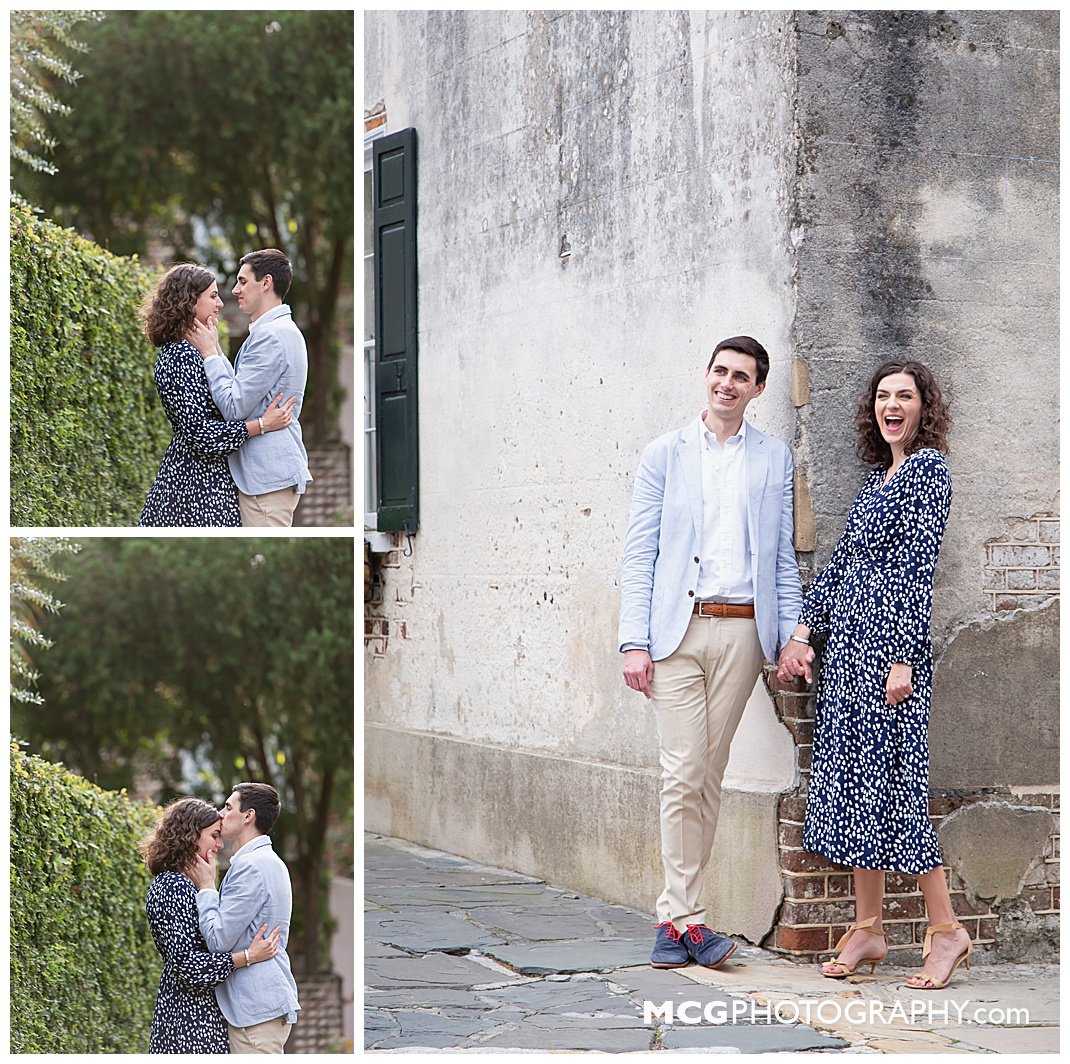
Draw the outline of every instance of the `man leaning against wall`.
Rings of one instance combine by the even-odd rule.
[[[736,949],[733,941],[709,928],[699,894],[713,846],[730,744],[765,661],[773,662],[790,637],[801,608],[801,583],[793,543],[793,462],[787,445],[754,429],[743,417],[748,405],[764,392],[770,361],[762,344],[747,335],[722,340],[714,350],[705,374],[707,408],[689,424],[658,437],[644,449],[636,476],[622,563],[622,605],[618,639],[626,685],[652,701],[658,730],[661,771],[660,813],[664,888],[656,903],[658,921],[651,965],[657,968],[683,967],[692,961],[714,969]]]

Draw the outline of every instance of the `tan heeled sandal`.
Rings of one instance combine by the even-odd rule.
[[[911,988],[925,991],[943,989],[948,985],[959,965],[965,962],[966,970],[970,969],[969,958],[972,952],[973,943],[970,939],[964,952],[955,959],[947,976],[942,982],[938,982],[924,971],[908,980],[905,985]],[[929,955],[931,951],[932,936],[937,933],[961,929],[965,930],[961,924],[956,922],[937,925],[930,925],[926,930],[923,947],[923,962]],[[925,980],[928,985],[912,982],[913,979]]]
[[[882,931],[875,930],[872,926],[877,920],[875,916],[851,926],[835,945],[835,952],[839,953],[856,931],[863,931],[869,934],[881,937],[885,942],[885,950],[883,956],[876,958],[864,958],[858,961],[854,967],[849,967],[841,961],[837,959],[827,962],[820,970],[822,975],[829,978],[844,978],[855,973],[859,968],[869,964],[872,975],[877,964],[885,959],[888,951],[886,934]],[[835,966],[839,971],[826,970],[826,966]]]

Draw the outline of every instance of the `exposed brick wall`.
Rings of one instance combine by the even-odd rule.
[[[299,995],[301,1010],[285,1048],[286,1053],[309,1053],[316,1054],[353,1052],[353,1045],[345,1039],[342,1015],[342,979],[336,975],[329,974],[311,978],[299,979]]]
[[[993,611],[1000,612],[1036,606],[1059,593],[1060,579],[1059,517],[1052,513],[1037,513],[1028,518],[1013,521],[1006,535],[986,542],[986,564],[984,572],[984,589],[991,597]]]
[[[399,533],[392,536],[397,545],[383,553],[371,552],[365,544],[365,587],[364,638],[365,652],[374,658],[384,657],[390,638],[407,638],[407,622],[403,619],[392,620],[387,614],[384,592],[388,571],[401,575],[403,549],[400,542],[404,537]],[[403,606],[406,599],[401,593],[399,580],[391,580],[393,606]]]
[[[812,747],[814,700],[810,693],[781,692],[774,695],[777,714],[795,739],[800,786],[780,799],[778,813],[778,838],[784,897],[777,924],[765,944],[791,957],[808,961],[830,950],[854,920],[854,896],[852,871],[802,849],[803,827]],[[889,872],[885,878],[884,928],[893,960],[911,964],[919,960],[927,922],[923,901],[914,876]],[[1026,878],[1022,896],[1038,917],[1059,918],[1059,835],[1052,834],[1043,863]],[[977,945],[998,948],[999,914],[986,902],[971,902],[958,875],[945,867],[954,910]],[[991,800],[994,796],[1011,797],[1005,789],[995,789],[974,793],[930,793],[929,813],[938,832],[942,820],[956,810],[980,800]],[[1048,808],[1056,814],[1056,833],[1058,829],[1059,793],[1041,792],[1013,796],[1014,804]]]
[[[308,449],[308,465],[315,479],[308,484],[304,496],[299,503],[294,518],[294,525],[302,527],[334,527],[354,524],[350,469],[350,448],[343,442],[335,442]]]

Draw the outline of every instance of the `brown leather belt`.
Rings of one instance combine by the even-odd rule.
[[[693,615],[711,617],[753,618],[755,614],[753,604],[734,604],[711,602],[698,602],[694,604]]]

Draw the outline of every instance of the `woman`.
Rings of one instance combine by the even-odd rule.
[[[930,919],[923,950],[924,970],[907,982],[915,990],[943,988],[963,960],[968,967],[972,943],[952,909],[936,833],[928,817],[928,730],[933,668],[929,630],[933,576],[953,492],[944,452],[951,420],[932,372],[916,361],[888,361],[879,367],[860,401],[856,418],[860,456],[876,465],[855,500],[845,530],[825,569],[813,580],[778,675],[784,681],[809,672],[811,634],[828,632],[815,718],[812,764],[804,826],[803,847],[838,864],[853,866],[857,920],[837,944],[838,957],[820,969],[827,978],[844,978],[865,964],[871,971],[888,954],[882,919],[885,870],[916,875]]]
[[[196,889],[188,872],[197,855],[212,862],[221,847],[221,816],[214,807],[196,798],[179,798],[168,805],[140,847],[148,870],[155,876],[147,894],[146,912],[157,950],[164,961],[150,1036],[149,1053],[230,1053],[227,1025],[218,1006],[213,988],[239,968],[273,958],[277,951],[282,928],[277,928],[265,938],[266,926],[261,927],[248,949],[233,953],[210,953],[199,930]]]
[[[209,391],[202,358],[187,337],[195,322],[215,323],[221,303],[213,274],[205,267],[183,263],[168,269],[146,301],[141,312],[144,334],[159,350],[154,369],[154,378],[164,409],[175,431],[138,522],[139,526],[241,526],[238,498],[226,456],[255,435],[284,428],[291,422],[296,396],[280,407],[282,395],[277,396],[261,418],[248,421],[223,421]]]

